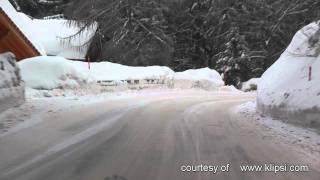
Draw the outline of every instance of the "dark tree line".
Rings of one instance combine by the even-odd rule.
[[[37,18],[43,18],[41,17],[51,16],[59,14],[63,14],[66,7],[70,1],[71,0],[9,0],[14,7],[19,11],[23,12],[29,15],[30,16]]]
[[[226,83],[239,86],[240,82],[259,76],[280,56],[291,40],[296,31],[313,21],[320,19],[320,0],[314,0],[72,0],[65,10],[65,14],[72,24],[85,29],[97,23],[98,25],[96,35],[92,38],[90,47],[87,54],[92,59],[99,61],[110,61],[130,65],[166,65],[177,71],[193,68],[209,67],[218,70],[224,77]]]

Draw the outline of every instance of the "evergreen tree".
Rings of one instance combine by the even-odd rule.
[[[235,85],[239,87],[241,83],[244,79],[248,78],[248,74],[250,70],[248,64],[250,63],[249,61],[248,52],[249,50],[243,36],[239,34],[239,29],[236,27],[232,27],[229,32],[226,36],[226,40],[229,41],[225,44],[225,48],[224,51],[223,51],[216,56],[218,56],[218,60],[216,66],[217,70],[221,73],[222,73],[224,80],[225,81],[227,85]]]

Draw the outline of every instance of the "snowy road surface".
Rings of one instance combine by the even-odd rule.
[[[313,165],[308,159],[297,155],[297,151],[293,148],[272,138],[266,138],[256,124],[239,117],[230,110],[235,106],[253,99],[251,96],[228,93],[178,93],[165,93],[146,96],[140,96],[96,103],[49,115],[42,121],[32,126],[7,135],[0,136],[0,180],[105,180],[109,179],[142,180],[193,180],[197,179],[256,180],[284,179],[297,180],[319,180],[320,174],[318,167]],[[263,165],[263,172],[244,172],[240,170],[246,165]],[[306,171],[306,167],[308,172],[275,172],[274,167],[280,165],[289,169],[292,165],[300,171]],[[197,172],[187,172],[191,168],[196,168]]]

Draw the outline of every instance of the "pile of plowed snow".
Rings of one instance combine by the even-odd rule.
[[[60,88],[75,88],[85,84],[87,82],[87,78],[85,74],[81,73],[74,65],[73,67],[72,61],[69,61],[61,57],[50,57],[42,56],[23,60],[18,63],[21,70],[22,79],[25,81],[27,87],[35,89],[44,90],[48,90]]]
[[[258,92],[258,109],[261,113],[280,118],[287,118],[295,123],[306,125],[313,127],[320,127],[320,55],[320,43],[319,45],[320,33],[319,26],[317,23],[313,23],[301,29],[294,37],[291,43],[284,53],[281,56],[278,61],[271,66],[263,75],[259,83]],[[310,39],[315,42],[313,47],[310,44]]]
[[[107,62],[91,63],[76,61],[71,61],[61,57],[41,56],[24,60],[18,63],[21,69],[22,77],[28,87],[35,89],[45,90],[74,88],[91,83],[94,83],[100,81],[115,81],[119,82],[123,80],[139,80],[154,79],[174,81],[178,88],[180,87],[187,86],[184,88],[200,88],[209,89],[215,87],[215,88],[225,85],[219,73],[212,69],[206,68],[176,73],[168,67],[162,66],[136,67],[127,66],[119,64]]]
[[[200,69],[193,69],[182,72],[179,72],[175,73],[174,77],[175,81],[175,87],[178,88],[201,88],[211,90],[209,89],[214,89],[218,87],[224,86],[224,82],[220,74],[216,71],[212,69],[208,68],[204,68]]]
[[[143,67],[131,67],[108,62],[94,63],[90,63],[90,70],[87,62],[71,61],[61,57],[40,56],[40,57],[26,59],[20,62],[19,63],[23,80],[26,82],[26,86],[35,89],[46,90],[66,88],[64,89],[76,88],[92,82],[103,81],[112,81],[129,80],[152,78],[173,78],[174,72],[170,68],[157,66]]]

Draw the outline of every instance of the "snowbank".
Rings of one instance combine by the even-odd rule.
[[[320,60],[319,51],[320,47],[319,43],[312,47],[309,44],[309,39],[311,38],[315,39],[320,37],[318,24],[312,23],[299,31],[294,37],[290,45],[277,62],[270,67],[263,75],[260,81],[258,89],[258,111],[264,114],[270,115],[277,118],[287,118],[294,123],[296,123],[313,127],[320,128]],[[311,81],[309,78],[309,73],[310,66],[312,68]]]
[[[253,91],[257,90],[260,79],[261,78],[253,78],[247,81],[242,83],[242,87],[241,90],[245,92]]]
[[[0,54],[0,107],[0,113],[9,108],[22,104],[24,101],[24,86],[21,82],[21,80],[18,67],[16,65],[15,58],[13,54],[11,53],[6,53],[4,54]]]
[[[113,63],[107,62],[95,63],[91,63],[89,70],[87,62],[71,61],[61,57],[56,57],[40,56],[42,57],[29,58],[18,63],[20,67],[23,80],[26,82],[26,86],[35,89],[42,89],[51,90],[49,89],[73,88],[81,86],[87,83],[101,81],[113,81],[143,79],[150,78],[161,79],[173,77],[174,73],[170,68],[157,66],[145,67],[131,67]]]
[[[0,2],[0,6],[1,8],[9,17],[16,25],[18,28],[26,37],[33,45],[39,52],[42,55],[46,55],[46,52],[44,48],[42,43],[39,40],[44,37],[39,36],[38,31],[37,33],[38,28],[34,26],[32,26],[32,20],[28,17],[25,15],[21,13],[18,13],[8,0],[1,0]]]
[[[174,77],[175,81],[175,87],[180,88],[197,88],[210,89],[214,89],[216,88],[224,85],[224,81],[222,79],[221,75],[216,71],[212,69],[208,68],[204,68],[200,69],[193,69],[182,72],[179,72],[175,73]]]
[[[72,62],[65,59],[61,57],[51,57],[44,56],[40,57],[30,58],[19,62],[18,64],[21,70],[22,79],[25,81],[27,87],[35,89],[45,89],[47,90],[61,88],[75,88],[80,86],[86,83],[87,77],[79,71],[73,66]]]
[[[119,64],[108,62],[106,62],[90,63],[90,71],[88,68],[88,64],[84,62],[75,61],[71,61],[71,62],[75,68],[81,72],[88,75],[89,79],[95,81],[112,80],[110,81],[131,80],[139,79],[156,78],[154,79],[168,78],[173,77],[174,73],[170,68],[162,66],[137,67],[127,66]]]
[[[132,67],[114,63],[106,62],[90,63],[90,70],[87,62],[73,61],[61,57],[51,56],[53,57],[45,56],[31,58],[18,62],[21,69],[22,77],[25,82],[27,87],[35,89],[42,89],[46,90],[59,89],[70,89],[88,84],[92,85],[98,82],[108,82],[113,81],[119,84],[125,81],[144,80],[145,83],[150,84],[170,82],[174,79],[175,87],[182,88],[190,88],[215,89],[224,85],[224,83],[220,75],[214,70],[207,68],[176,73],[167,67],[161,66],[137,67]]]

